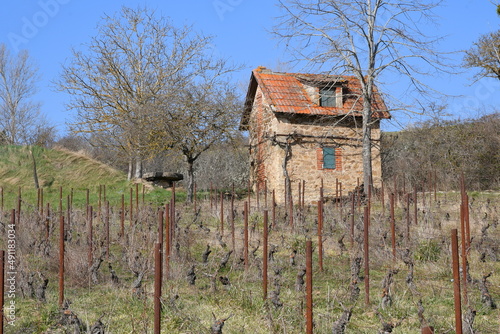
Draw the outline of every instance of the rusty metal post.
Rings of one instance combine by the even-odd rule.
[[[168,202],[165,206],[165,279],[169,279],[170,259],[171,238],[170,233],[170,221],[169,216],[170,210]]]
[[[465,193],[464,198],[464,217],[466,245],[466,249],[467,255],[469,252],[471,239],[470,230],[470,224],[469,203],[469,198],[467,193]]]
[[[90,198],[89,189],[86,189],[86,207],[85,205],[86,211],[86,220],[87,222],[89,218],[88,213],[89,213],[88,208],[90,204]],[[48,211],[47,214],[48,216]]]
[[[137,217],[139,217],[139,185],[137,182],[135,185],[135,199],[136,205],[135,205],[137,213]]]
[[[382,211],[382,215],[385,216],[385,187],[384,182],[382,179],[381,186],[381,201]]]
[[[354,229],[355,223],[354,225],[355,217],[355,192],[353,191],[352,195],[351,206],[350,233],[350,241],[351,249],[353,248],[354,240]]]
[[[413,220],[414,225],[418,225],[418,202],[417,189],[415,185],[413,192],[414,210],[414,222]]]
[[[43,188],[40,188],[40,215],[42,218],[43,220],[44,216],[44,195]],[[2,204],[2,213],[3,211],[3,203]],[[3,201],[3,199],[1,200]],[[2,190],[3,192],[3,189]]]
[[[109,205],[109,201],[105,201],[105,218],[104,216],[106,235],[106,258],[108,262],[109,260],[110,238],[110,228],[109,224],[110,224],[109,220],[110,210]]]
[[[235,224],[234,205],[234,199],[235,195],[234,188],[234,182],[232,185],[231,201],[230,208],[230,213],[229,218],[230,216],[231,235],[232,249],[234,253],[236,252],[235,245]]]
[[[130,188],[130,198],[129,202],[130,208],[129,213],[129,217],[130,223],[129,221],[129,226],[131,226],[134,219],[133,210],[133,190],[134,189]]]
[[[460,206],[460,226],[461,230],[460,234],[461,236],[461,240],[462,248],[461,246],[462,264],[462,268],[463,282],[462,280],[464,301],[466,304],[468,299],[467,288],[467,243],[466,239],[465,216],[465,205],[463,202]]]
[[[369,291],[369,226],[370,214],[368,206],[365,206],[364,209],[364,271],[365,275],[364,279],[365,289],[365,303],[367,306],[370,304]]]
[[[396,258],[396,243],[395,222],[395,213],[394,209],[395,203],[395,194],[391,192],[390,197],[390,216],[391,236],[391,243],[392,247],[393,259],[395,262]]]
[[[87,224],[87,228],[88,252],[88,265],[89,269],[92,265],[93,259],[93,207],[89,205],[88,210],[88,216],[89,218]]]
[[[409,246],[410,238],[410,222],[411,224],[410,217],[410,194],[406,194],[406,225],[407,229],[406,234],[406,241],[408,246]]]
[[[312,265],[312,241],[307,239],[306,244],[306,334],[313,334],[313,300],[312,293],[313,291],[312,286],[313,282]]]
[[[456,334],[462,334],[462,327],[461,304],[460,277],[459,266],[458,243],[457,229],[452,229],[451,232],[452,259],[453,278],[454,294],[455,318],[455,322]]]
[[[256,183],[256,199],[257,211],[260,211],[260,183],[259,179]]]
[[[302,182],[302,207],[304,210],[305,206],[305,196],[306,182],[304,179]]]
[[[268,274],[268,210],[266,209],[264,210],[263,231],[263,282],[262,280],[263,288],[263,300],[267,300],[267,296]]]
[[[337,177],[335,180],[336,187],[335,196],[335,207],[338,208],[338,204],[339,190],[339,182]]]
[[[422,327],[421,330],[421,334],[434,334],[434,330],[432,326],[425,326],[427,327]]]
[[[125,207],[124,194],[122,194],[121,199],[121,206],[120,223],[120,237],[123,238],[124,238],[124,231],[125,213]]]
[[[0,189],[0,204],[1,210],[3,213],[4,209],[4,189],[2,186]]]
[[[268,207],[268,194],[267,179],[264,182],[264,199],[266,210]]]
[[[221,237],[225,236],[224,235],[224,200],[223,193],[221,190],[220,197],[220,225]]]
[[[101,221],[102,207],[102,185],[99,185],[98,198],[98,204],[97,217],[97,221],[98,225],[99,225]]]
[[[323,227],[323,204],[320,200],[317,202],[318,210],[318,224],[317,228],[318,244],[318,262],[320,271],[323,271],[323,245],[322,241]]]
[[[343,208],[342,191],[342,182],[339,182],[339,188],[340,204],[339,202],[340,208],[340,220],[342,223],[343,219]]]
[[[247,271],[249,266],[248,253],[248,241],[249,243],[248,224],[249,206],[248,202],[245,202],[244,205],[244,261],[245,271]]]
[[[160,243],[160,245],[163,245],[163,219],[164,213],[162,209],[159,209],[158,214],[158,243]]]
[[[248,199],[247,197],[248,205],[248,215],[250,214],[251,204],[251,182],[249,178],[248,183]]]
[[[293,201],[292,192],[289,197],[289,225],[292,231],[294,230],[294,220],[293,216],[294,212],[293,207]]]
[[[302,201],[302,183],[299,179],[298,186],[298,203],[297,207],[299,212],[302,210],[302,205],[301,207]]]
[[[0,334],[3,334],[4,324],[4,289],[5,281],[4,283],[5,271],[5,252],[4,250],[0,250]],[[3,196],[3,192],[2,190],[2,194]]]
[[[157,242],[155,244],[155,253],[154,257],[155,263],[155,270],[154,293],[154,334],[160,334],[161,330],[161,311],[162,277],[162,262],[161,247],[161,243]]]
[[[64,282],[65,268],[64,264],[65,256],[65,250],[64,237],[65,233],[64,224],[64,216],[61,215],[59,221],[59,307],[62,307],[64,300]]]
[[[273,222],[272,223],[273,229],[276,229],[276,204],[275,191],[273,188],[272,195],[272,218]]]

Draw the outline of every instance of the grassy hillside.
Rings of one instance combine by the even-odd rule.
[[[124,173],[81,154],[61,149],[49,149],[33,146],[0,146],[0,185],[3,189],[5,201],[4,208],[13,207],[13,202],[20,190],[24,202],[36,205],[38,192],[35,186],[34,175],[34,166],[33,157],[36,165],[39,186],[43,191],[45,202],[57,202],[61,186],[63,190],[63,203],[69,194],[72,194],[74,205],[81,206],[86,200],[86,191],[89,190],[90,201],[94,202],[98,199],[100,186],[106,186],[107,200],[116,205],[121,199],[122,194],[129,200],[129,189],[136,186],[128,181]],[[161,201],[170,196],[169,192],[162,189],[145,188],[144,192],[147,200],[152,201]],[[142,184],[139,188],[142,196]],[[104,197],[104,189],[100,195]]]

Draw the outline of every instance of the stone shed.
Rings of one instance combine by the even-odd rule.
[[[362,101],[359,82],[354,76],[344,76],[274,72],[261,66],[252,71],[240,129],[249,131],[250,157],[250,175],[254,191],[262,191],[266,183],[269,190],[275,190],[277,203],[285,202],[285,188],[296,198],[300,186],[305,184],[304,201],[310,203],[318,200],[320,187],[323,181],[325,196],[335,196],[337,185],[341,184],[344,194],[354,189],[363,179],[361,136],[362,138],[361,119]],[[373,148],[372,152],[373,164],[373,186],[379,186],[381,181],[380,134],[380,120],[390,118],[385,103],[375,88],[375,98],[372,103],[374,124],[372,128]]]

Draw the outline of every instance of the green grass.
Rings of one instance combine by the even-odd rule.
[[[354,256],[363,256],[362,246],[356,242],[351,246],[348,235],[343,239],[348,251],[341,250],[337,241],[348,229],[349,219],[341,219],[339,211],[332,203],[325,204],[324,271],[319,271],[314,207],[302,224],[296,216],[294,231],[283,225],[285,208],[278,207],[278,227],[270,232],[269,241],[278,248],[274,260],[269,263],[269,295],[280,286],[281,309],[263,300],[261,277],[263,216],[253,206],[249,225],[256,228],[250,232],[250,250],[259,246],[246,271],[241,261],[243,233],[243,203],[236,202],[236,250],[232,255],[226,268],[217,271],[221,259],[231,247],[230,225],[226,210],[225,231],[221,244],[219,240],[219,208],[210,206],[208,201],[199,201],[199,217],[194,214],[192,205],[181,203],[177,205],[178,226],[171,260],[169,280],[164,280],[162,298],[162,333],[207,333],[215,318],[228,318],[222,333],[305,333],[305,293],[295,289],[296,275],[305,262],[305,241],[309,236],[313,241],[313,289],[315,333],[331,333],[332,327],[345,308],[352,308],[352,316],[345,333],[377,333],[381,328],[381,319],[397,325],[393,333],[420,333],[418,303],[421,299],[426,321],[440,333],[454,333],[454,308],[450,245],[450,229],[459,227],[457,193],[438,193],[438,203],[427,199],[425,208],[419,201],[419,224],[411,226],[411,240],[407,242],[399,236],[406,230],[403,210],[399,205],[396,209],[398,259],[393,263],[390,246],[388,209],[383,216],[380,202],[373,203],[370,230],[370,305],[365,305],[365,292],[362,278],[358,282],[360,293],[356,301],[350,301],[351,261]],[[71,153],[38,149],[40,180],[53,174],[53,183],[44,187],[45,199],[56,205],[61,185],[66,196],[72,187],[74,205],[71,215],[70,237],[65,244],[65,298],[71,301],[70,310],[89,328],[99,319],[106,325],[106,333],[153,333],[153,266],[152,249],[157,237],[157,209],[171,197],[165,190],[145,188],[145,200],[142,202],[142,185],[139,186],[139,211],[134,205],[135,219],[126,216],[124,238],[118,235],[122,194],[128,205],[131,188],[135,192],[135,185],[126,182],[123,173],[109,171],[100,176],[98,171],[107,167],[83,157],[74,157]],[[16,238],[17,271],[21,273],[44,274],[49,280],[45,303],[21,294],[24,288],[22,276],[17,277],[16,322],[14,327],[6,326],[6,333],[63,333],[70,330],[60,324],[62,313],[58,305],[58,215],[49,216],[49,224],[36,213],[36,193],[32,187],[29,170],[30,163],[20,158],[28,149],[10,147],[0,154],[0,163],[6,208],[15,203],[18,187],[22,187],[23,211]],[[489,223],[488,237],[494,242],[500,239],[499,213],[500,198],[498,194],[476,193],[470,207],[473,244],[469,257],[470,273],[476,280],[493,271],[488,281],[491,296],[500,304],[500,263],[488,257],[482,263],[477,245],[482,227]],[[111,240],[109,262],[105,257],[98,272],[98,283],[91,282],[87,269],[87,225],[84,209],[87,188],[93,205],[98,203],[99,185],[106,184],[106,197],[111,203]],[[499,327],[499,311],[483,308],[479,289],[471,284],[468,290],[469,303],[477,312],[474,328],[483,333],[495,333]],[[391,289],[392,305],[384,309],[380,307],[383,280],[389,269],[398,269]],[[96,215],[94,221],[94,257],[105,249],[103,217]],[[135,278],[133,271],[141,266],[147,271],[143,284],[145,294],[140,298],[135,297],[131,285]],[[415,292],[405,282],[410,269],[400,258],[407,247],[414,262]],[[188,284],[185,274],[193,264],[197,277],[195,286]],[[212,275],[227,277],[232,284],[225,286],[216,279],[215,290],[212,283]],[[108,265],[112,266],[121,281],[116,285],[111,282]],[[212,250],[207,263],[202,263],[202,254],[208,244]],[[51,171],[52,161],[59,161],[59,169],[67,171],[63,175]],[[297,252],[295,266],[290,266],[289,257],[294,248]],[[7,209],[0,218],[7,222],[10,217]],[[20,167],[15,171],[7,171],[7,165]],[[4,237],[0,242],[0,248],[5,249],[6,241]],[[357,214],[355,222],[361,226],[362,219]],[[356,235],[362,235],[362,231],[356,228]],[[46,240],[46,226],[50,234]]]

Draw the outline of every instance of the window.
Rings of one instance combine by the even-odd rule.
[[[323,147],[323,164],[322,168],[325,169],[335,169],[336,167],[336,161],[335,148],[333,147]]]
[[[333,146],[323,146],[316,148],[317,152],[317,166],[318,170],[333,171],[337,172],[342,171],[342,148]]]
[[[327,87],[325,88],[320,88],[319,92],[320,96],[320,106],[327,107],[336,107],[337,105],[336,87]]]

